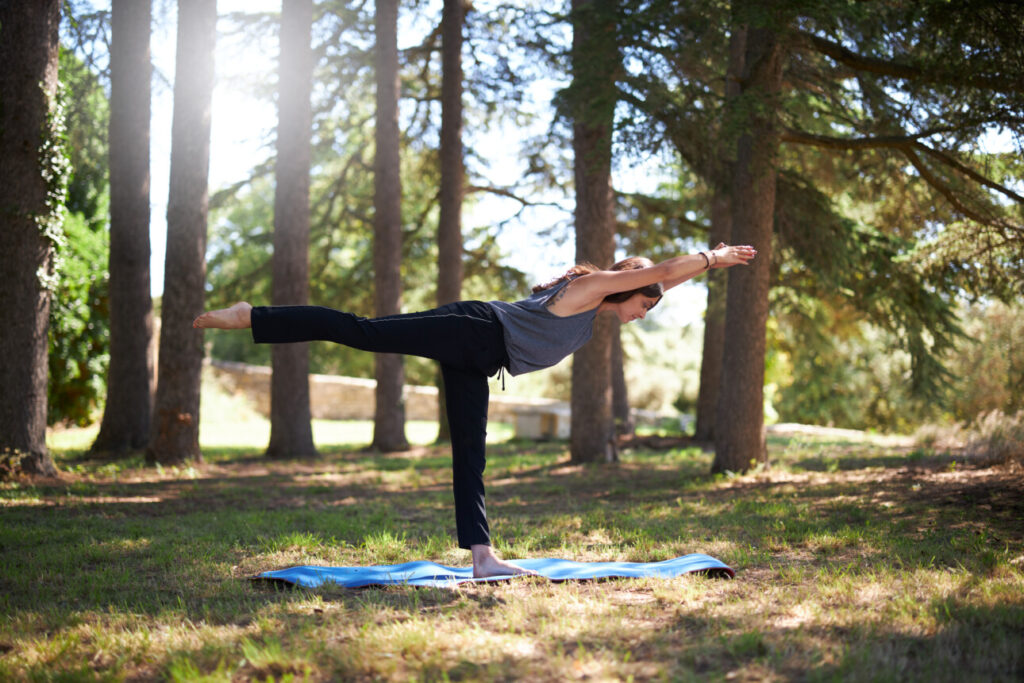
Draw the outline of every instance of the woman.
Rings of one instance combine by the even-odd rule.
[[[626,259],[603,271],[587,264],[575,266],[564,275],[534,289],[534,295],[517,303],[461,301],[429,311],[368,319],[322,307],[308,306],[253,307],[244,302],[200,315],[192,324],[197,328],[238,329],[251,328],[255,343],[283,343],[327,340],[367,351],[421,356],[440,361],[445,386],[446,404],[452,440],[453,482],[459,547],[471,550],[475,577],[533,573],[497,558],[491,547],[484,501],[485,440],[489,392],[487,378],[506,368],[512,376],[552,366],[582,346],[591,336],[594,319],[600,313],[613,313],[624,323],[644,318],[665,292],[707,270],[748,263],[757,253],[752,247],[720,245],[712,251],[676,257],[657,264],[642,258]]]

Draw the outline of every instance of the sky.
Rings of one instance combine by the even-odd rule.
[[[254,74],[272,73],[276,66],[277,49],[219,40],[218,45],[211,129],[210,193],[247,177],[251,169],[271,155],[276,112],[272,103],[250,95],[244,86]],[[151,130],[151,261],[152,295],[163,293],[167,206],[172,115],[175,48],[175,11],[169,2],[167,20],[155,21],[151,45],[154,67],[163,77],[154,84]],[[506,262],[526,273],[530,282],[544,280],[564,271],[574,260],[574,245],[570,242],[559,245],[537,238],[536,231],[567,219],[565,211],[538,208],[529,211],[523,220],[510,222],[504,229],[498,243],[508,255]],[[492,163],[491,181],[499,185],[513,185],[525,167],[508,141],[523,133],[510,127],[473,143]],[[657,320],[671,324],[689,324],[701,320],[707,291],[698,283],[689,283],[675,290],[659,307]],[[464,215],[464,226],[482,225],[509,217],[519,209],[517,202],[494,199],[482,202]],[[650,164],[618,172],[613,182],[618,190],[639,191],[659,174]],[[218,0],[218,13],[280,11],[280,0]],[[562,203],[571,210],[572,198],[568,196]],[[402,46],[402,28],[398,39]]]

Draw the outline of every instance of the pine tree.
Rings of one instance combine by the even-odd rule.
[[[207,223],[211,111],[217,19],[216,0],[179,0],[169,196],[167,214],[167,240],[154,427],[147,453],[147,461],[166,465],[202,460],[198,442],[201,368],[203,356],[203,333],[192,328],[192,321],[204,309],[205,254]]]
[[[373,255],[375,294],[375,314],[380,317],[401,312],[401,292],[402,231],[398,112],[399,90],[397,38],[398,0],[376,0],[376,57],[377,81],[376,152],[374,166],[374,236]],[[376,398],[373,447],[384,452],[408,450],[409,445],[405,435],[404,377],[402,356],[394,354],[375,354]]]
[[[110,365],[107,377],[107,395],[99,433],[91,448],[92,452],[116,455],[145,447],[149,442],[153,400],[152,303],[150,292],[150,155],[150,89],[151,76],[150,41],[151,3],[147,0],[113,0],[111,11],[112,30],[111,63],[111,113],[109,127],[110,204]]]
[[[310,169],[311,141],[311,98],[313,58],[310,45],[313,9],[312,0],[285,0],[282,7],[280,40],[281,46],[278,89],[278,127],[274,219],[272,304],[277,305],[306,305],[309,297]],[[273,457],[312,457],[317,455],[312,436],[309,379],[309,344],[273,345],[272,351],[271,412],[271,433],[266,455]]]
[[[570,92],[573,121],[573,141],[576,195],[575,229],[577,262],[589,262],[605,269],[614,261],[615,220],[613,210],[611,176],[611,140],[615,102],[615,73],[618,68],[618,50],[615,35],[614,0],[574,0],[572,4],[573,41],[573,81]],[[611,354],[613,325],[606,315],[595,319],[592,339],[574,354],[572,376],[571,458],[575,462],[607,462],[616,458],[611,400]]]
[[[53,476],[57,470],[46,447],[47,391],[47,327],[54,270],[54,245],[61,237],[61,215],[69,170],[62,146],[61,113],[58,95],[59,1],[22,2],[6,0],[0,4],[0,103],[0,146],[5,156],[0,172],[0,278],[0,351],[4,355],[0,368],[0,475],[9,470]]]

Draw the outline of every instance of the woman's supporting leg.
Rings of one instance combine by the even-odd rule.
[[[455,503],[456,523],[459,546],[472,551],[475,577],[527,574],[537,574],[530,570],[525,570],[498,558],[491,547],[489,529],[486,513],[483,475],[486,463],[486,432],[489,391],[486,377],[483,373],[442,364],[447,410],[452,442],[453,468],[453,488]]]
[[[453,488],[455,503],[456,523],[459,546],[465,549],[477,544],[490,545],[490,538],[486,512],[483,475],[486,464],[486,431],[489,391],[486,376],[479,372],[459,369],[443,363],[441,367],[445,386],[446,407],[450,427],[453,462]]]

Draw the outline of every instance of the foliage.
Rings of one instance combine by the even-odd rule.
[[[843,307],[855,311],[872,324],[890,333],[883,339],[910,356],[912,373],[905,379],[911,393],[922,401],[936,400],[951,377],[942,362],[961,334],[956,315],[955,302],[926,277],[912,258],[914,242],[842,216],[823,192],[784,172],[780,178],[778,193],[780,203],[785,207],[775,219],[779,245],[776,256],[776,284],[773,298],[777,314],[795,313],[807,320],[814,320],[814,309],[821,307]],[[806,307],[813,309],[808,315],[800,312]],[[854,204],[853,209],[863,211],[864,207]]]
[[[968,422],[983,414],[999,411],[1010,415],[1024,409],[1024,311],[1019,304],[1008,305],[993,301],[986,304],[976,304],[966,307],[962,314],[965,335],[949,362],[957,379],[950,387],[948,402],[952,415],[957,421]]]
[[[62,422],[84,425],[93,422],[96,408],[105,394],[105,380],[109,359],[109,325],[107,257],[109,245],[107,232],[90,230],[81,214],[73,213],[65,220],[64,229],[67,240],[67,252],[51,306],[49,336],[49,348],[48,424]]]
[[[947,3],[823,3],[799,6],[800,17],[778,32],[786,55],[786,92],[775,105],[782,142],[776,206],[775,312],[783,323],[800,325],[785,334],[809,343],[792,358],[797,377],[781,379],[784,386],[802,388],[799,395],[784,392],[788,412],[821,422],[872,424],[914,423],[943,411],[934,405],[945,400],[957,369],[949,360],[960,335],[955,310],[966,297],[1020,298],[1024,260],[1023,198],[1017,193],[1021,170],[1019,154],[990,153],[981,145],[987,134],[1000,129],[1021,144],[1021,84],[1009,77],[1024,61],[1019,34],[1021,7],[980,0],[953,8]],[[691,171],[709,186],[728,168],[727,141],[741,132],[723,118],[731,8],[726,4],[649,1],[624,8],[621,23],[626,66],[618,87],[627,112],[620,116],[621,137],[647,150],[670,144]],[[887,391],[869,411],[853,389]],[[846,318],[845,336],[832,340],[831,318]],[[770,5],[775,21],[793,7]],[[769,3],[747,3],[746,9],[766,9]]]
[[[70,50],[61,50],[59,73],[65,93],[67,121],[67,145],[71,173],[66,195],[62,237],[57,252],[58,267],[50,311],[49,341],[48,424],[64,422],[81,425],[90,423],[105,392],[105,379],[109,358],[108,262],[109,242],[107,227],[108,206],[107,127],[109,108],[106,96],[95,74]]]
[[[909,353],[893,351],[900,343],[891,332],[863,320],[856,312],[833,301],[834,309],[827,302],[807,300],[801,312],[780,316],[780,324],[772,327],[775,364],[768,381],[777,387],[774,404],[781,421],[898,433],[906,433],[923,422],[940,418],[944,408],[933,399],[922,400],[912,393],[912,361]]]
[[[994,410],[986,414],[979,415],[970,428],[966,450],[967,456],[980,457],[993,462],[1004,464],[1014,462],[1024,465],[1024,410],[1009,415],[998,410]]]
[[[1019,306],[1010,306],[997,301],[965,306],[957,313],[963,332],[945,353],[944,361],[949,370],[933,395],[923,399],[912,391],[913,360],[908,352],[892,352],[903,343],[892,338],[893,332],[864,320],[854,309],[837,299],[817,299],[787,300],[793,293],[777,289],[775,306],[783,323],[775,328],[771,342],[781,355],[782,364],[770,376],[780,387],[778,407],[783,420],[855,428],[907,432],[929,421],[948,422],[970,425],[985,415],[996,413],[1012,415],[1024,407],[1024,317]]]

